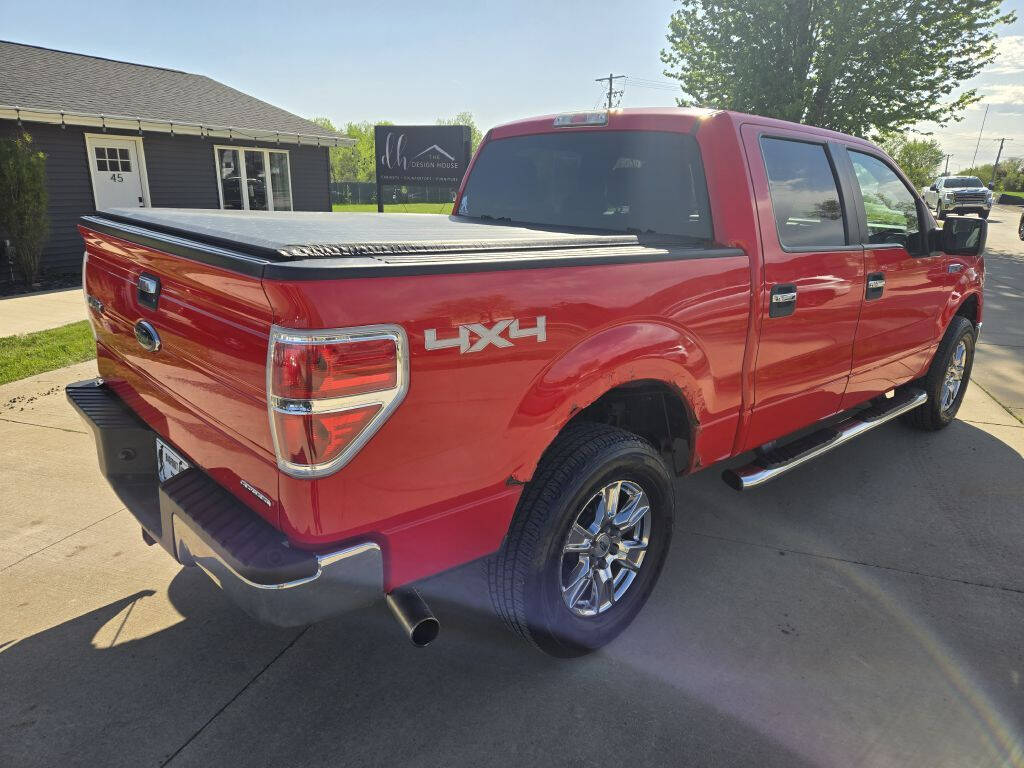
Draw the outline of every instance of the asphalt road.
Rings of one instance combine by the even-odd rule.
[[[507,635],[490,613],[478,563],[429,580],[422,588],[445,627],[435,645],[421,651],[408,645],[382,604],[344,618],[290,632],[259,626],[233,608],[201,572],[177,567],[160,549],[144,547],[137,526],[97,475],[92,440],[62,397],[62,384],[92,374],[88,363],[0,388],[0,765],[179,766],[623,766],[1024,766],[1024,425],[1007,408],[1024,408],[1024,245],[1015,236],[1016,209],[992,213],[985,327],[974,373],[1005,405],[972,385],[958,421],[941,433],[921,434],[892,423],[753,493],[737,495],[712,470],[678,482],[678,529],[662,580],[633,627],[601,653],[572,662],[549,660]]]

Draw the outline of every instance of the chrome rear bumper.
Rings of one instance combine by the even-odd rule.
[[[182,565],[197,565],[243,609],[258,620],[282,626],[304,625],[363,606],[383,597],[383,561],[379,545],[371,541],[356,542],[329,552],[312,552],[292,547],[286,537],[196,466],[160,483],[157,477],[155,445],[157,435],[99,379],[68,385],[66,396],[94,433],[101,472],[143,529],[148,541],[159,543]]]

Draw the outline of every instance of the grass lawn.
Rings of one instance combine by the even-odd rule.
[[[384,206],[385,212],[410,213],[451,214],[452,203],[410,203],[408,204],[388,204]],[[336,204],[332,206],[334,212],[377,212],[377,207],[375,203],[369,204]]]
[[[39,332],[14,336],[0,337],[0,384],[6,383],[94,358],[95,344],[88,321],[80,321],[61,327]]]

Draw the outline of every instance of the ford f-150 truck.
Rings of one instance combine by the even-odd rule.
[[[648,598],[663,566],[673,530],[674,478],[732,459],[722,477],[737,490],[754,488],[897,416],[913,427],[934,431],[951,423],[964,397],[982,318],[984,220],[951,217],[941,229],[895,162],[870,142],[825,130],[721,110],[641,109],[540,117],[493,128],[476,153],[449,216],[122,209],[83,217],[85,291],[97,345],[100,379],[71,385],[66,394],[95,433],[100,469],[143,528],[143,537],[186,565],[198,565],[254,617],[284,625],[304,624],[384,597],[415,644],[431,641],[440,626],[413,586],[418,580],[482,558],[496,611],[515,633],[550,654],[570,657],[603,646],[625,628]]]

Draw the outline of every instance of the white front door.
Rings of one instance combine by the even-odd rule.
[[[102,210],[111,208],[144,207],[148,205],[148,191],[140,161],[141,139],[88,135],[86,141],[96,208]]]

